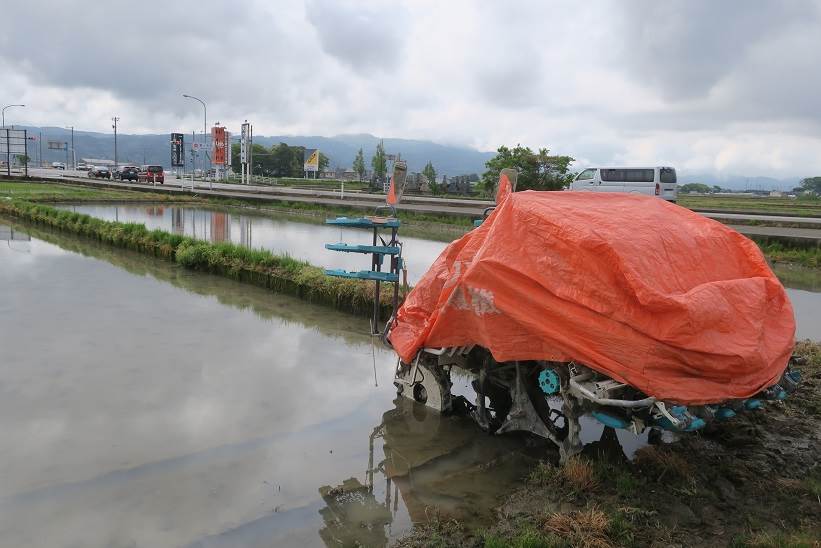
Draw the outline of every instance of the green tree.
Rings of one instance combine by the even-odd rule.
[[[425,166],[422,172],[423,175],[427,178],[431,192],[435,195],[437,195],[441,192],[438,184],[436,180],[437,174],[435,169],[430,160]]]
[[[320,150],[319,155],[319,170],[320,172],[324,170],[328,167],[330,162],[328,157],[323,153]]]
[[[821,195],[821,176],[816,176],[803,179],[800,184],[802,189],[807,192],[810,192]]]
[[[371,163],[374,173],[380,180],[384,180],[387,170],[387,157],[384,150],[384,146],[382,140],[376,147],[375,155],[372,158]]]
[[[362,181],[365,175],[366,171],[363,150],[364,149],[360,148],[353,162],[352,166],[352,170],[358,174],[360,183]]]
[[[717,185],[713,185],[712,187],[712,191],[713,193],[717,193],[722,192],[722,188],[721,187]]]
[[[679,187],[679,191],[687,193],[691,192],[704,193],[711,193],[711,187],[705,184],[699,183],[687,183]]]
[[[569,171],[570,163],[575,160],[569,156],[562,156],[550,155],[548,149],[541,148],[535,153],[530,148],[518,145],[512,149],[505,146],[500,146],[495,157],[486,162],[487,171],[482,175],[482,183],[485,190],[490,194],[494,193],[501,169],[506,168],[514,168],[518,170],[517,190],[560,190],[566,187],[571,182],[573,175]]]

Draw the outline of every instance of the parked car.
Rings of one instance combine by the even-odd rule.
[[[79,163],[75,168],[79,171],[89,171],[92,167],[85,163]]]
[[[61,162],[52,162],[52,168],[61,170],[65,170],[66,168],[66,164]]]
[[[163,167],[159,165],[146,165],[141,167],[138,177],[138,181],[151,182],[156,182],[164,185],[164,174]]]
[[[621,192],[642,194],[656,196],[675,203],[677,198],[677,181],[675,168],[669,167],[627,168],[616,167],[612,168],[588,168],[583,170],[570,185],[570,190],[577,191],[608,192]]]
[[[139,181],[139,169],[135,166],[124,166],[118,170],[115,174],[115,179],[134,181]]]
[[[100,178],[111,179],[111,172],[108,167],[101,166],[91,168],[88,172],[88,176],[91,178]]]

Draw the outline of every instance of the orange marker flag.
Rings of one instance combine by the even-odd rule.
[[[394,184],[394,179],[392,175],[390,182],[389,190],[387,197],[387,203],[390,205],[396,205],[397,201]]]
[[[503,172],[500,175],[496,196],[496,205],[500,204],[504,199],[513,192],[512,184],[507,174]]]

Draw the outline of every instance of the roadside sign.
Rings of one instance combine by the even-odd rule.
[[[319,171],[319,149],[305,149],[304,154],[304,171],[309,172],[314,172]]]
[[[213,149],[212,152],[213,164],[222,166],[226,164],[225,155],[226,133],[224,127],[215,126],[211,130],[212,145]]]
[[[232,160],[231,137],[231,132],[225,131],[224,145],[225,151],[225,163],[226,167],[232,167]]]
[[[242,124],[241,129],[241,134],[240,161],[244,164],[248,162],[248,154],[250,131],[250,124],[246,122]]]
[[[48,141],[48,149],[55,150],[67,150],[68,143],[67,142],[59,141]]]
[[[184,167],[185,163],[184,134],[180,133],[171,133],[171,167]]]
[[[26,141],[27,139],[26,130],[1,129],[0,132],[0,154],[7,155],[22,155],[26,154]]]

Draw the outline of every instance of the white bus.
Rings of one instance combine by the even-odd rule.
[[[608,192],[622,192],[642,194],[659,197],[675,203],[677,196],[677,182],[675,169],[671,167],[640,167],[636,168],[612,167],[604,167],[600,168],[587,168],[580,172],[570,186],[570,190],[577,191]]]

